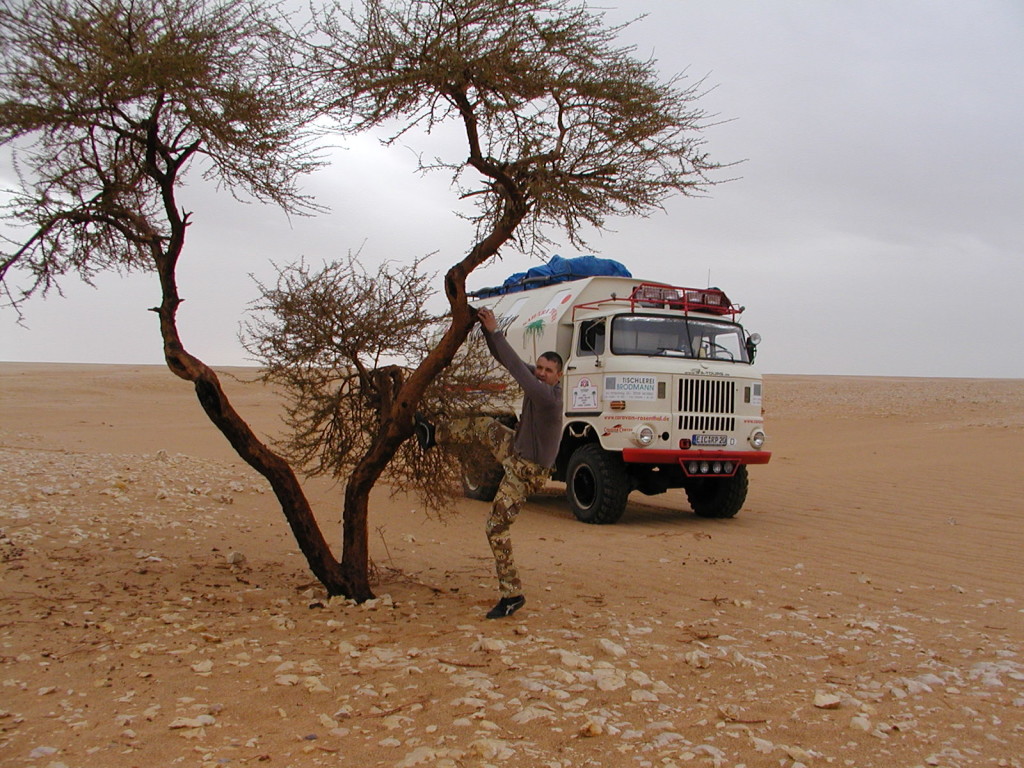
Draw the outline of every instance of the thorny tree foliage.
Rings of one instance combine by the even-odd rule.
[[[230,190],[239,190],[291,212],[309,211],[311,202],[298,191],[296,178],[319,164],[310,152],[305,127],[312,114],[303,89],[293,82],[290,37],[282,31],[283,22],[250,0],[0,0],[0,143],[15,146],[20,185],[4,209],[4,218],[23,227],[24,238],[8,240],[0,264],[0,279],[7,302],[16,307],[35,292],[46,293],[70,272],[88,280],[101,270],[154,270],[161,288],[157,312],[166,363],[174,374],[193,383],[201,406],[241,457],[267,478],[313,572],[333,594],[367,595],[365,567],[348,572],[332,555],[291,467],[262,443],[230,404],[214,371],[186,350],[175,323],[181,299],[175,273],[192,215],[181,208],[176,197],[191,162],[202,161],[208,175]],[[27,287],[15,292],[9,281],[14,271],[27,275]]]
[[[423,163],[423,169],[441,169],[451,173],[463,196],[477,201],[475,220],[482,240],[514,209],[522,209],[523,220],[515,236],[528,250],[544,249],[550,229],[564,233],[573,245],[583,246],[585,227],[603,228],[609,216],[648,215],[670,195],[699,193],[714,183],[708,175],[720,167],[704,154],[701,133],[710,118],[694,104],[701,94],[702,83],[685,85],[681,75],[662,83],[654,62],[637,60],[633,48],[614,46],[620,27],[606,27],[600,15],[568,0],[365,0],[361,11],[336,10],[319,23],[331,42],[317,50],[317,70],[328,79],[326,96],[345,130],[395,126],[392,142],[416,126],[429,131],[450,120],[462,121],[470,154]]]
[[[347,478],[380,431],[382,414],[389,413],[394,404],[387,401],[396,384],[429,353],[446,318],[427,311],[428,300],[434,295],[433,276],[420,271],[421,259],[407,265],[384,263],[370,274],[354,255],[343,262],[328,264],[316,269],[304,262],[279,269],[275,285],[259,284],[261,298],[252,304],[253,319],[247,323],[243,339],[247,349],[261,366],[266,380],[281,385],[289,397],[286,422],[290,430],[281,448],[293,461],[313,474]],[[453,363],[433,382],[424,399],[431,412],[453,417],[483,412],[512,412],[511,391],[502,380],[483,344],[464,346]],[[462,466],[475,464],[481,458],[457,447],[443,446],[423,453],[414,441],[405,441],[383,473],[393,494],[415,491],[430,511],[442,511],[460,490]]]
[[[200,158],[207,177],[298,214],[314,208],[295,180],[320,164],[309,151],[308,134],[295,130],[309,112],[302,89],[290,86],[287,37],[260,6],[243,0],[1,0],[0,5],[0,143],[12,145],[20,184],[2,209],[5,220],[23,225],[24,237],[7,241],[0,263],[0,277],[7,303],[17,306],[34,293],[58,289],[60,278],[74,272],[87,282],[101,271],[154,270],[154,252],[174,258],[191,216],[178,209],[173,196],[190,162]],[[29,277],[15,290],[7,273],[13,268]]]

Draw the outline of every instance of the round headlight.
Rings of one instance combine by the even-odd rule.
[[[641,425],[634,429],[633,435],[635,442],[642,446],[648,446],[654,441],[655,433],[651,427],[646,425]]]
[[[759,449],[764,445],[766,438],[765,432],[760,429],[756,429],[750,434],[749,441],[753,448]]]
[[[708,473],[710,469],[710,463],[705,461],[701,462],[700,469],[701,473],[704,474]]]

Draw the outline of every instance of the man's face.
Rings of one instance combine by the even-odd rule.
[[[538,380],[550,386],[556,385],[560,380],[562,376],[562,372],[558,368],[557,363],[544,357],[538,357],[535,368],[535,375]]]

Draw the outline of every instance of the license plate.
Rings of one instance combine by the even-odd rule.
[[[723,447],[727,446],[728,435],[709,434],[711,435],[693,435],[692,441],[692,445],[699,446],[704,446]]]

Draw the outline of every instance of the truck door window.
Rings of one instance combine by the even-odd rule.
[[[605,320],[583,321],[580,326],[577,354],[594,356],[604,354],[606,331]]]

